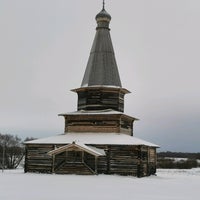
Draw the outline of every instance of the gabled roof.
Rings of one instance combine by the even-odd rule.
[[[95,36],[90,54],[87,65],[86,69],[81,86],[82,87],[92,86],[96,85],[115,86],[121,87],[121,83],[119,74],[116,61],[113,47],[110,35],[109,23],[111,19],[110,15],[104,9],[96,16],[97,24],[96,34]]]
[[[71,151],[72,149],[76,149],[84,151],[97,157],[100,156],[104,156],[105,154],[104,150],[97,148],[84,145],[86,144],[72,142],[71,144],[65,145],[61,147],[48,152],[48,155],[54,155],[59,154],[66,151]]]

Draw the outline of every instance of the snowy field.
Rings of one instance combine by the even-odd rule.
[[[188,170],[158,170],[157,176],[154,176],[142,178],[137,178],[128,176],[106,175],[90,176],[68,175],[55,175],[23,173],[22,169],[0,172],[0,200],[192,200],[196,200],[200,199],[200,168],[196,169]]]

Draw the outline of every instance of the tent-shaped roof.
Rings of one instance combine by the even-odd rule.
[[[103,8],[101,12],[97,14],[96,18],[97,24],[96,33],[88,61],[81,87],[93,86],[97,85],[110,86],[116,86],[121,87],[121,83],[119,74],[115,57],[112,43],[110,35],[109,23],[111,19],[111,16],[106,12],[104,8]]]

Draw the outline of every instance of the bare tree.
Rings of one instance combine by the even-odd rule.
[[[22,144],[21,140],[18,136],[14,136],[9,134],[1,134],[0,132],[0,163],[1,163],[0,167],[3,169],[13,169],[17,168],[23,158],[24,154],[24,148]]]
[[[30,137],[26,137],[24,141],[25,142],[35,140],[38,138]]]

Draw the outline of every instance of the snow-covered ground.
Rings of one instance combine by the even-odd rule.
[[[173,170],[159,169],[156,176],[141,178],[137,178],[128,176],[106,175],[89,176],[71,175],[56,175],[23,173],[22,169],[6,171],[4,173],[0,172],[0,200],[188,200],[192,199],[195,200],[200,199],[200,168],[187,170]]]

